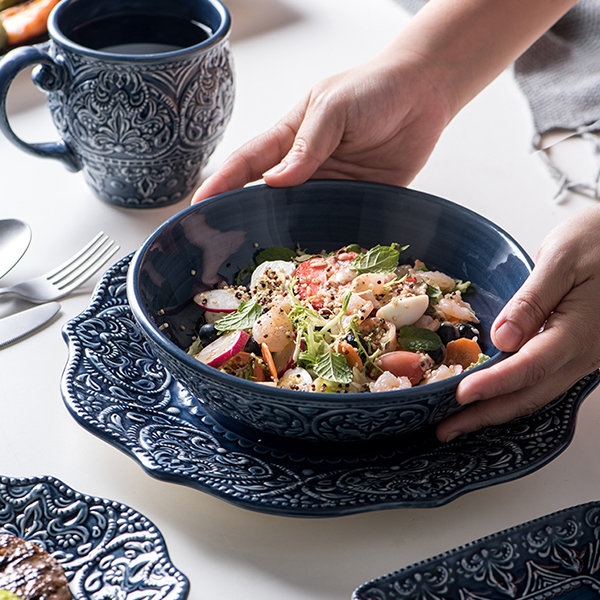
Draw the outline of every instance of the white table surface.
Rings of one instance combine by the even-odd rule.
[[[573,443],[550,464],[518,480],[471,492],[440,508],[388,510],[335,518],[307,519],[273,516],[239,508],[197,490],[152,479],[131,458],[80,427],[66,411],[58,386],[67,355],[60,328],[87,307],[95,282],[62,301],[62,313],[49,327],[22,341],[0,350],[0,474],[20,477],[52,474],[80,492],[121,501],[149,517],[164,535],[173,563],[190,578],[190,600],[210,598],[257,600],[348,600],[354,588],[367,580],[499,530],[580,502],[600,499],[600,391],[593,392],[581,407]],[[391,0],[228,0],[233,19],[232,48],[236,64],[237,98],[232,121],[206,172],[210,172],[238,145],[266,128],[295,103],[314,81],[350,66],[372,55],[401,28],[409,17]],[[532,129],[528,108],[508,71],[481,94],[452,122],[413,187],[449,198],[483,214],[511,233],[533,255],[546,232],[556,223],[593,201],[574,196],[559,204],[551,202],[556,186],[538,157],[529,152]],[[32,225],[33,241],[24,258],[1,283],[9,284],[41,273],[64,259],[102,228],[122,245],[117,259],[135,250],[154,228],[188,203],[145,211],[116,208],[97,200],[87,188],[80,174],[71,174],[58,163],[25,155],[2,138],[0,142],[0,217],[19,217]],[[47,140],[56,137],[41,94],[24,75],[18,79],[9,97],[14,128],[29,140]],[[0,306],[1,315],[25,305],[5,299]]]

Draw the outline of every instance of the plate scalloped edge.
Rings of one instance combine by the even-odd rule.
[[[578,598],[587,591],[585,598],[600,598],[600,502],[590,502],[551,513],[490,535],[364,583],[353,591],[352,600],[443,600],[450,598],[465,600],[504,600],[568,599]]]
[[[100,279],[88,308],[65,325],[62,332],[69,349],[69,357],[63,373],[61,391],[68,410],[82,426],[131,456],[153,477],[197,488],[243,508],[290,516],[333,516],[398,507],[430,507],[442,505],[469,491],[521,477],[542,467],[566,448],[573,437],[577,411],[584,398],[600,383],[598,372],[581,379],[569,391],[534,414],[506,424],[459,437],[447,445],[437,442],[431,433],[409,447],[370,446],[361,453],[345,455],[318,451],[305,455],[283,448],[275,448],[253,442],[223,428],[207,415],[201,403],[171,377],[154,356],[136,324],[126,301],[126,276],[131,255],[114,264]]]
[[[61,565],[65,571],[74,600],[123,600],[141,598],[148,600],[186,600],[189,590],[189,583],[185,575],[172,566],[162,534],[151,521],[133,509],[121,503],[77,492],[58,479],[50,476],[21,478],[0,476],[0,532],[11,534],[34,543],[50,553]]]

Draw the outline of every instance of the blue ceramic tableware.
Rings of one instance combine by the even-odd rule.
[[[232,64],[229,47],[230,15],[220,0],[131,0],[125,3],[118,0],[62,0],[51,13],[48,23],[50,42],[46,45],[17,48],[6,55],[0,63],[0,131],[18,147],[37,156],[60,159],[71,171],[83,170],[85,179],[97,196],[110,203],[131,208],[155,207],[170,204],[186,198],[199,183],[201,171],[223,134],[231,115],[234,95]],[[19,138],[11,128],[6,112],[6,99],[11,82],[19,71],[36,64],[32,79],[47,95],[47,102],[61,141],[45,143],[28,143]]]
[[[468,492],[523,477],[546,465],[569,446],[576,428],[577,415],[582,402],[600,382],[598,371],[580,380],[566,392],[531,415],[458,437],[450,443],[440,443],[430,429],[386,441],[352,445],[307,442],[278,438],[268,445],[242,436],[226,428],[207,413],[206,405],[182,386],[156,358],[133,317],[126,295],[126,280],[132,256],[127,256],[111,267],[100,280],[88,308],[64,325],[63,332],[69,355],[60,384],[66,408],[82,427],[132,457],[149,474],[161,480],[189,486],[244,508],[267,513],[298,517],[331,517],[384,509],[441,506]]]
[[[186,353],[196,329],[199,313],[192,300],[194,294],[222,280],[231,282],[251,264],[256,251],[273,246],[300,247],[309,251],[334,250],[354,242],[366,247],[395,242],[410,246],[402,258],[404,263],[419,258],[429,267],[474,284],[468,299],[482,323],[482,350],[492,358],[483,367],[502,361],[505,356],[492,346],[488,333],[495,316],[528,276],[533,264],[521,247],[505,232],[482,216],[449,201],[409,189],[363,182],[313,181],[291,188],[250,187],[212,198],[178,213],[151,234],[134,256],[129,272],[128,299],[134,316],[162,364],[206,406],[208,412],[227,427],[255,439],[269,437],[331,443],[382,440],[410,432],[438,422],[460,409],[455,398],[455,388],[464,375],[406,390],[365,394],[324,394],[272,388],[220,372],[203,364]]]
[[[0,533],[13,535],[35,544],[53,556],[64,570],[69,582],[69,588],[74,599],[105,599],[184,600],[188,597],[189,585],[188,578],[171,563],[163,537],[154,524],[135,510],[118,502],[92,496],[75,491],[59,480],[50,476],[21,478],[0,476]],[[44,590],[38,593],[34,590],[30,598],[50,598],[58,595]],[[11,571],[3,567],[3,583],[9,583],[5,575]]]
[[[354,591],[352,600],[440,600],[444,599],[479,600],[593,600],[600,597],[600,572],[598,568],[598,534],[600,526],[600,502],[590,502],[558,511],[499,532],[365,583]]]

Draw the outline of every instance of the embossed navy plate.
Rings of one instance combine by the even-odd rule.
[[[600,571],[597,566],[600,553],[600,502],[591,502],[559,511],[480,539],[461,547],[365,583],[354,591],[353,600],[444,600],[448,599],[477,600],[592,600],[600,597]]]
[[[424,386],[373,394],[322,394],[270,387],[229,375],[205,365],[185,353],[196,331],[199,311],[190,299],[194,294],[223,280],[233,283],[235,276],[250,264],[257,249],[275,246],[300,247],[309,251],[333,250],[354,242],[366,247],[396,242],[410,246],[401,259],[407,263],[419,258],[431,267],[473,284],[474,292],[468,297],[481,321],[483,351],[492,358],[482,368],[500,362],[505,356],[492,345],[488,333],[495,316],[530,274],[532,263],[520,246],[505,232],[476,213],[444,199],[405,188],[357,181],[313,181],[292,188],[274,188],[258,185],[217,196],[178,213],[150,235],[133,258],[128,289],[129,304],[140,327],[157,356],[176,378],[205,403],[207,410],[226,427],[256,438],[264,434],[315,442],[349,442],[386,439],[417,430],[437,422],[460,409],[454,395],[462,375]]]
[[[65,571],[74,600],[100,599],[105,600],[183,600],[188,597],[188,579],[171,564],[163,538],[153,523],[132,509],[120,503],[79,493],[53,477],[25,478],[0,477],[0,532],[11,534],[34,543],[49,553],[58,561]]]
[[[152,476],[196,488],[241,507],[263,512],[293,516],[332,516],[399,507],[431,507],[444,504],[469,491],[521,477],[545,465],[567,447],[574,433],[576,413],[583,399],[600,381],[598,374],[587,376],[565,394],[532,415],[459,438],[445,445],[437,441],[431,429],[387,443],[347,446],[316,444],[309,449],[252,441],[223,427],[207,414],[205,405],[187,391],[153,355],[152,349],[133,318],[125,292],[129,257],[115,264],[101,279],[88,309],[65,325],[63,333],[69,347],[69,358],[62,377],[62,394],[68,410],[81,425],[131,456]]]

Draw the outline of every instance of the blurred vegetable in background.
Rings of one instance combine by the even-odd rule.
[[[26,2],[22,0],[0,0],[0,53],[11,47],[34,41],[41,36],[46,33],[49,14],[60,0],[30,0]]]

